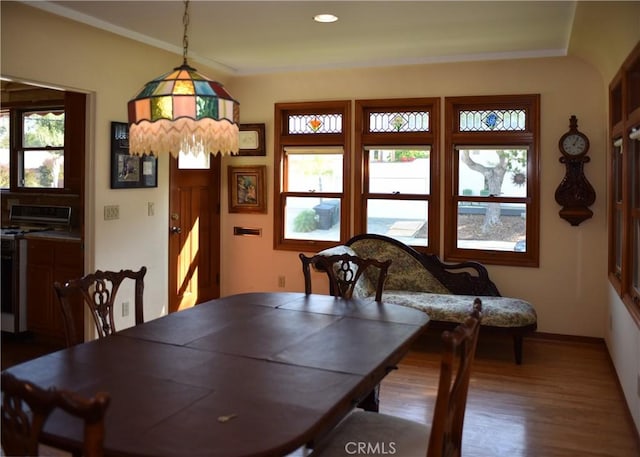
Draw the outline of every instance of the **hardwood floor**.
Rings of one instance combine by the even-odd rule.
[[[513,364],[511,340],[481,334],[470,386],[464,429],[463,457],[640,457],[640,444],[605,346],[602,341],[571,341],[536,338],[525,339],[523,365]],[[438,333],[431,332],[418,342],[401,363],[382,383],[380,396],[381,412],[395,415],[430,424],[436,394],[441,346]],[[19,339],[3,334],[2,343],[2,368],[57,349],[56,345],[36,339]],[[291,455],[306,455],[305,449]]]
[[[513,363],[511,340],[485,335],[481,333],[471,380],[464,426],[463,453],[464,457],[640,457],[638,437],[603,341],[573,341],[530,338],[525,340],[523,364],[519,366]],[[397,370],[389,374],[382,384],[380,394],[381,412],[400,416],[413,420],[430,424],[436,394],[439,371],[440,343],[438,334],[429,332],[404,359]]]

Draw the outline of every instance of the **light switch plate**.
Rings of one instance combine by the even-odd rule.
[[[117,205],[107,205],[105,206],[104,207],[104,220],[114,220],[119,219],[119,206]]]

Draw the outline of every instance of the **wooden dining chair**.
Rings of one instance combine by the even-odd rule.
[[[381,261],[374,259],[367,259],[352,255],[347,253],[327,256],[323,255],[315,255],[309,258],[300,252],[300,256],[305,282],[305,291],[307,295],[312,293],[311,266],[318,271],[325,272],[329,279],[329,290],[331,295],[347,299],[351,299],[357,288],[361,287],[368,290],[363,295],[369,295],[368,289],[375,287],[375,302],[381,302],[383,290],[391,260]],[[374,412],[379,411],[379,392],[380,388],[378,384],[363,400],[359,402],[358,407]],[[378,270],[377,281],[370,281],[370,277],[376,276],[366,271],[374,268]]]
[[[318,442],[312,456],[317,457],[332,457],[353,455],[365,448],[367,456],[378,455],[393,455],[397,457],[460,457],[462,441],[463,425],[471,372],[479,334],[481,315],[481,300],[476,298],[473,305],[473,310],[464,323],[459,325],[452,331],[446,331],[442,333],[443,348],[438,389],[431,427],[426,425],[394,416],[364,411],[353,412],[338,425],[325,439]]]
[[[42,455],[39,449],[42,431],[47,420],[57,407],[84,421],[83,456],[88,457],[99,457],[103,455],[104,425],[104,418],[106,410],[110,402],[110,396],[102,391],[91,398],[85,398],[77,394],[63,390],[51,388],[46,390],[28,381],[17,378],[8,372],[4,372],[1,376],[1,389],[3,393],[1,412],[1,442],[4,455],[9,456],[33,456]]]
[[[116,332],[114,320],[114,308],[119,287],[126,278],[135,281],[135,295],[134,302],[135,324],[138,325],[144,322],[143,309],[144,277],[146,273],[145,265],[138,271],[127,270],[113,271],[106,271],[98,270],[81,278],[70,280],[63,285],[58,282],[53,283],[60,304],[64,325],[67,348],[84,342],[84,335],[79,335],[75,327],[74,312],[81,313],[82,309],[81,301],[87,305],[92,315],[98,337],[102,338]]]
[[[377,268],[379,273],[375,282],[375,300],[381,302],[386,276],[392,260],[380,261],[373,259],[367,259],[347,254],[331,255],[327,256],[319,255],[308,257],[300,252],[300,256],[305,282],[305,293],[309,295],[312,291],[311,280],[311,266],[320,271],[326,272],[329,279],[330,292],[333,296],[351,299],[360,279],[364,283],[368,283],[370,275],[364,273],[370,268]]]

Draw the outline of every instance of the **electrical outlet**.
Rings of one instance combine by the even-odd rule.
[[[122,305],[122,317],[127,317],[129,314],[129,302],[123,302]]]
[[[278,287],[280,288],[284,288],[285,286],[285,277],[284,275],[280,275],[279,277],[278,275]]]
[[[104,220],[114,220],[119,219],[119,205],[105,205],[104,208]]]
[[[154,216],[155,212],[154,202],[148,202],[148,216]]]

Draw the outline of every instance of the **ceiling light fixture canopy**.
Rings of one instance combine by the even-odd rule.
[[[129,153],[134,155],[171,153],[176,158],[180,152],[196,155],[203,153],[236,154],[239,150],[239,103],[224,89],[223,85],[204,76],[187,64],[188,42],[187,32],[189,20],[188,10],[189,0],[185,0],[183,47],[183,64],[169,72],[147,83],[137,95],[128,102],[129,140]]]
[[[314,21],[321,23],[330,23],[338,21],[338,17],[332,14],[328,13],[324,13],[322,14],[318,14],[314,16]]]

